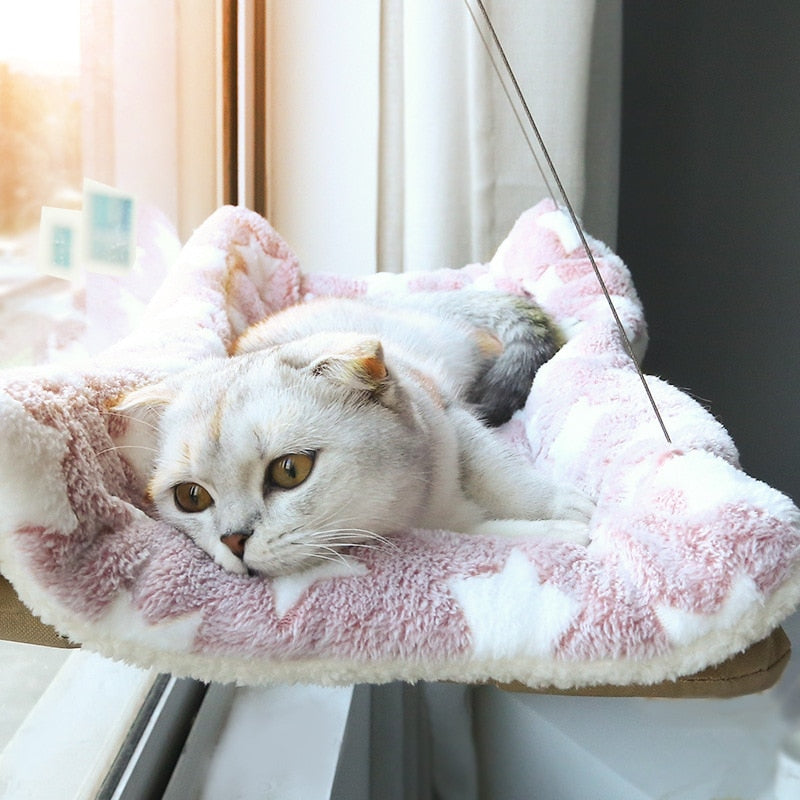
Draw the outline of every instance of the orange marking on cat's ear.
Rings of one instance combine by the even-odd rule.
[[[386,366],[381,353],[379,354],[356,359],[357,366],[373,381],[379,382],[385,379],[388,374]]]
[[[388,372],[385,364],[382,344],[377,340],[367,340],[360,343],[349,365],[355,373],[359,374],[376,388],[387,378]]]
[[[345,385],[361,391],[366,390],[375,393],[382,389],[388,376],[388,372],[384,359],[383,349],[380,341],[369,339],[347,344],[348,348],[339,353],[320,360],[314,367],[315,373],[327,375]]]

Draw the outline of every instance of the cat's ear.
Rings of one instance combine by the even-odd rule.
[[[354,343],[344,351],[325,356],[312,365],[313,374],[323,375],[353,390],[377,394],[387,387],[389,378],[380,341],[373,339],[363,339]]]
[[[158,413],[174,399],[174,391],[164,383],[155,383],[138,388],[124,396],[114,406],[114,411],[135,412],[143,412]]]

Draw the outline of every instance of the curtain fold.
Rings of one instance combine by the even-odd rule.
[[[489,258],[520,212],[548,194],[548,184],[541,175],[509,100],[484,48],[465,3],[418,0],[383,0],[381,35],[382,70],[379,133],[378,240],[377,269],[389,271],[455,266]],[[485,3],[533,115],[549,149],[571,201],[594,233],[612,242],[615,237],[619,133],[621,0],[563,0],[556,5],[548,0],[530,0],[523,4],[505,0]]]
[[[510,102],[465,3],[422,0],[381,0],[376,267],[380,270],[394,272],[444,267],[489,260],[521,212],[552,192],[553,179],[540,173],[541,153],[530,151],[531,134],[520,129],[521,109]],[[573,206],[590,232],[613,245],[616,239],[621,88],[622,0],[526,0],[486,0],[485,4],[502,45]],[[435,797],[445,800],[476,800],[479,794],[479,765],[472,739],[471,687],[437,684],[423,687],[429,711]]]
[[[325,3],[320,0],[267,0],[267,175],[268,217],[298,252],[305,270],[361,272],[431,269],[489,259],[520,213],[549,194],[510,103],[486,53],[467,6],[462,0],[353,0]],[[486,6],[572,202],[593,234],[615,243],[620,94],[621,0],[485,0]]]

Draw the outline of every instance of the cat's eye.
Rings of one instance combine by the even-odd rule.
[[[208,491],[202,486],[196,483],[188,482],[178,484],[174,487],[173,492],[176,505],[181,510],[188,513],[195,513],[203,511],[213,505],[213,499]]]
[[[314,465],[314,454],[301,452],[282,455],[271,462],[267,469],[267,480],[269,484],[284,489],[291,489],[303,483],[309,476]]]

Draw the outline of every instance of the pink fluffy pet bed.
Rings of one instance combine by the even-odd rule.
[[[0,569],[32,611],[72,640],[112,657],[202,679],[251,683],[296,681],[326,684],[402,680],[498,681],[564,689],[599,684],[653,684],[715,665],[770,634],[800,600],[800,512],[787,497],[740,471],[735,447],[723,427],[687,395],[654,378],[648,379],[673,441],[666,443],[619,336],[598,282],[569,222],[549,201],[524,213],[490,262],[452,270],[366,278],[304,275],[286,244],[262,217],[241,208],[221,208],[198,229],[150,303],[143,323],[126,338],[84,364],[11,370],[0,375]],[[126,392],[209,355],[223,356],[244,328],[283,307],[315,296],[459,289],[468,285],[530,293],[563,326],[569,341],[537,374],[526,407],[499,431],[544,469],[584,490],[598,502],[588,546],[535,539],[494,539],[437,531],[399,530],[390,549],[352,551],[343,561],[276,579],[227,574],[187,538],[150,516],[141,500],[144,477],[136,469],[136,431],[108,409]],[[646,337],[643,314],[626,267],[607,247],[590,239],[616,307],[636,349],[642,351]]]

